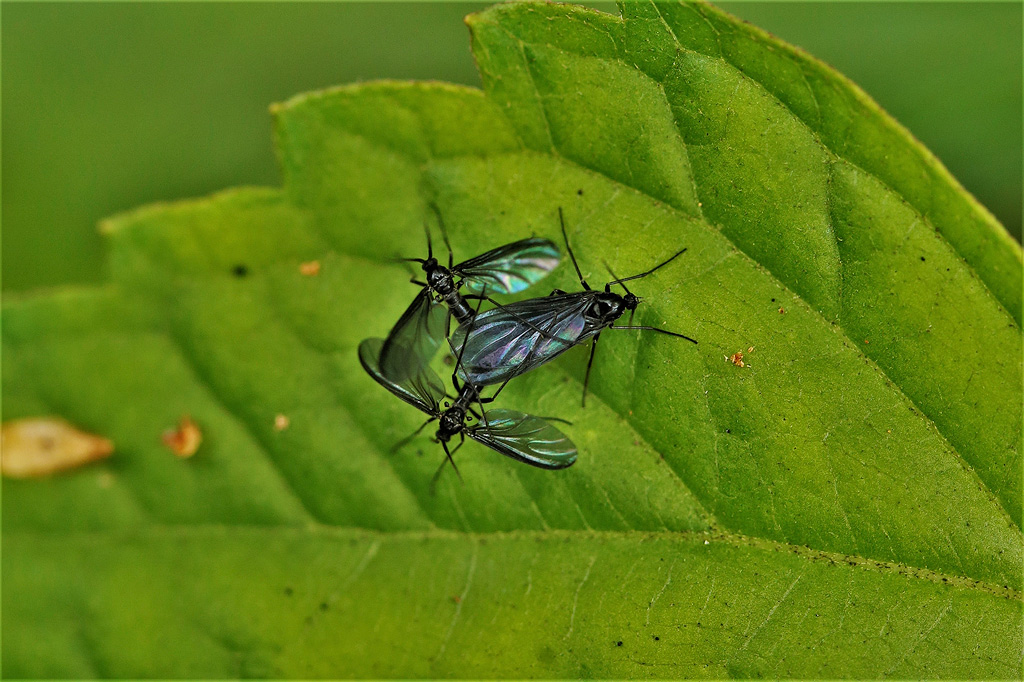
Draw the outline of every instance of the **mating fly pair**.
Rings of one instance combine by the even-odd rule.
[[[488,300],[497,305],[489,295],[518,293],[548,274],[559,262],[561,256],[552,241],[536,238],[526,239],[502,246],[456,265],[439,212],[439,224],[449,255],[448,267],[441,265],[433,255],[430,234],[427,227],[428,255],[426,259],[402,259],[419,263],[425,274],[425,281],[411,280],[423,287],[385,339],[366,339],[359,346],[359,356],[364,369],[378,382],[399,398],[430,416],[411,438],[436,419],[439,427],[435,437],[442,444],[449,462],[454,463],[448,441],[456,435],[460,435],[460,447],[466,435],[506,456],[544,469],[560,469],[571,465],[576,460],[576,448],[568,438],[544,419],[512,410],[484,410],[484,404],[492,402],[503,386],[490,398],[482,398],[479,385],[458,380],[458,362],[451,378],[457,395],[449,403],[442,382],[429,365],[440,344],[447,339],[450,316],[462,324],[471,324],[476,314],[466,299]],[[481,407],[479,413],[473,408],[474,403]],[[463,287],[472,293],[460,294]],[[475,417],[477,424],[467,424]]]
[[[465,298],[488,299],[487,292],[515,293],[538,281],[558,263],[557,250],[550,241],[539,239],[522,240],[496,249],[453,267],[449,244],[449,268],[440,267],[432,255],[428,233],[428,259],[410,259],[421,264],[428,277],[423,289],[385,341],[369,338],[360,345],[360,357],[366,371],[394,394],[431,416],[422,428],[436,419],[440,423],[436,436],[451,461],[447,442],[453,435],[467,435],[501,453],[528,464],[549,469],[563,468],[575,462],[576,450],[569,439],[543,419],[508,410],[482,410],[510,380],[553,359],[570,348],[593,339],[583,386],[584,404],[598,338],[605,329],[648,330],[698,343],[689,336],[647,325],[632,325],[632,317],[641,299],[628,289],[625,283],[647,277],[685,252],[685,248],[645,272],[620,279],[608,268],[613,280],[605,284],[603,291],[593,290],[583,277],[568,240],[563,214],[559,207],[561,231],[583,291],[570,293],[557,289],[547,296],[496,307],[478,315],[466,304]],[[441,411],[440,403],[446,395],[437,376],[427,365],[447,333],[449,316],[455,316],[460,325],[449,341],[457,360],[452,379],[458,396]],[[492,397],[484,399],[479,395],[483,386],[502,384]],[[630,325],[614,324],[626,311],[630,311]],[[449,311],[441,322],[439,301],[447,302]],[[457,290],[462,286],[481,293],[462,296]],[[625,296],[611,291],[616,284],[625,291]],[[474,402],[482,407],[478,414],[472,407]],[[466,426],[473,416],[479,424]],[[462,279],[456,284],[453,273]]]

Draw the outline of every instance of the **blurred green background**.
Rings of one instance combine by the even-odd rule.
[[[95,226],[100,218],[144,203],[201,195],[232,185],[280,183],[272,146],[268,105],[306,90],[355,81],[383,78],[444,80],[479,86],[462,16],[485,5],[473,3],[258,3],[90,3],[86,4],[4,3],[2,10],[2,287],[6,291],[104,279],[103,246]],[[938,155],[959,179],[1020,239],[1022,191],[1022,6],[1018,3],[728,3],[721,6],[818,56],[851,77]],[[615,6],[589,3],[612,12]]]

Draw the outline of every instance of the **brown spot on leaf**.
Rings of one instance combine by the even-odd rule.
[[[108,439],[81,431],[64,420],[53,417],[14,420],[3,424],[0,434],[0,449],[2,453],[0,460],[3,475],[12,478],[26,478],[39,477],[79,467],[90,462],[108,457],[114,450],[113,443]]]
[[[726,359],[736,366],[741,367],[741,368],[746,366],[743,360],[744,355],[742,351],[738,351],[731,356]]]
[[[276,414],[274,421],[274,426],[275,430],[280,431],[286,430],[290,425],[290,419],[286,415],[282,414]]]
[[[321,263],[317,259],[312,261],[306,262],[300,264],[299,269],[300,273],[305,276],[314,276],[318,275],[321,269]]]
[[[165,431],[162,435],[163,442],[177,457],[188,458],[195,454],[202,442],[202,432],[198,425],[186,414],[181,420],[177,428]]]

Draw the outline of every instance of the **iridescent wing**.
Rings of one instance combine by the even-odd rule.
[[[414,377],[420,369],[428,366],[446,335],[447,310],[445,306],[435,302],[429,290],[424,287],[391,330],[383,344],[379,358],[379,365],[382,375],[391,381],[401,383]]]
[[[460,277],[464,286],[471,292],[480,293],[485,291],[489,294],[508,294],[520,292],[540,280],[558,265],[561,256],[554,243],[547,239],[529,238],[499,247],[457,265],[453,269],[454,273]]]
[[[380,357],[385,341],[378,338],[369,338],[361,342],[358,353],[361,363],[369,375],[399,398],[428,414],[436,416],[439,412],[439,404],[445,395],[445,389],[440,379],[434,371],[428,367],[423,366],[406,379],[399,381],[390,380],[381,370]]]
[[[464,380],[476,385],[495,385],[547,362],[591,336],[599,329],[588,328],[584,314],[592,303],[595,292],[585,291],[526,300],[498,307],[480,314],[471,323],[460,325],[451,337],[456,356],[462,355],[459,374]]]
[[[563,469],[573,464],[577,457],[577,449],[570,439],[544,419],[512,410],[494,409],[486,413],[486,424],[480,423],[466,431],[471,438],[515,460],[544,469]]]

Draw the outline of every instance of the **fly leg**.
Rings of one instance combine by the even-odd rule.
[[[594,336],[592,344],[591,350],[586,369],[583,391],[583,396],[581,406],[585,408],[585,402],[591,369],[594,357],[600,334],[600,332]]]
[[[389,455],[394,453],[421,433],[425,427],[436,419],[436,417],[432,417],[425,422],[414,432],[409,436],[403,439],[390,448]]]

